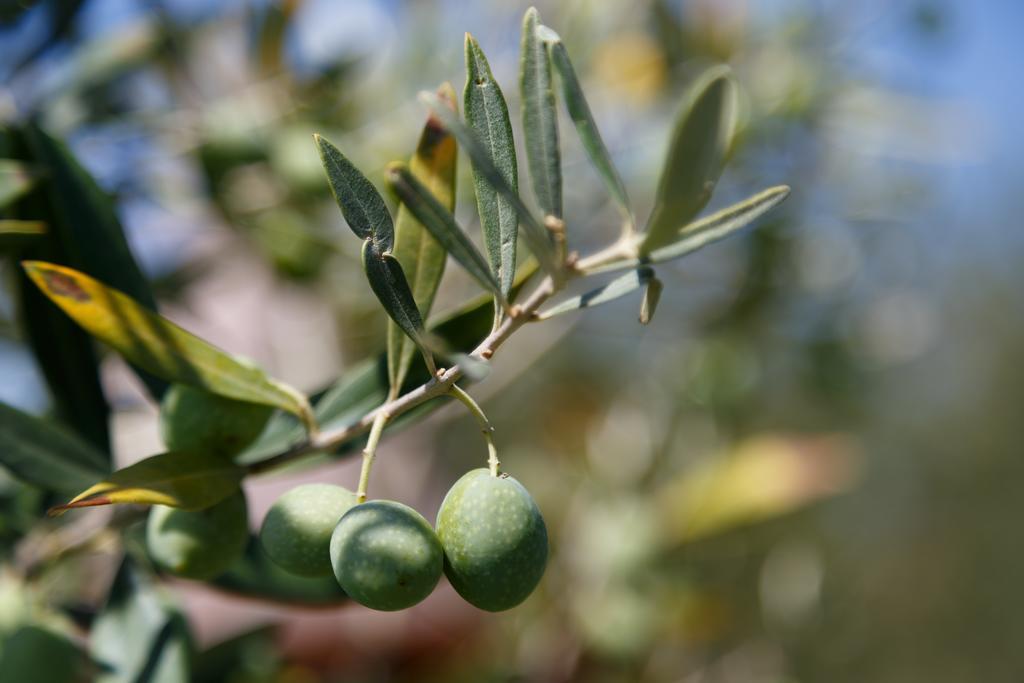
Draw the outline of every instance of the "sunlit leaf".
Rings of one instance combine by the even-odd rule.
[[[213,580],[212,584],[223,590],[248,597],[291,604],[325,605],[345,602],[348,598],[333,576],[322,578],[309,578],[297,576],[282,569],[272,562],[262,549],[256,537],[251,537],[244,555],[226,571]]]
[[[592,273],[636,267],[641,264],[658,264],[683,257],[703,247],[718,241],[749,225],[786,199],[790,192],[789,186],[777,186],[765,190],[749,198],[685,226],[673,237],[674,241],[654,251],[644,258],[620,260],[586,271]]]
[[[0,448],[0,463],[16,477],[21,480],[44,489],[66,494],[73,494],[89,486],[109,473],[106,456],[57,424],[25,413],[0,402],[0,432],[3,436]]]
[[[401,263],[422,319],[426,319],[432,307],[433,301],[444,270],[447,255],[441,246],[404,205],[400,205],[396,222],[393,256]],[[422,131],[416,151],[409,163],[409,170],[447,210],[454,211],[457,149],[455,141],[434,116],[430,116]],[[415,344],[394,321],[389,319],[387,340],[388,370],[392,394],[400,389],[414,357]],[[452,110],[456,108],[454,91],[448,83],[438,90],[438,96],[450,103]]]
[[[417,219],[458,263],[485,289],[489,291],[506,304],[500,285],[492,273],[486,260],[457,223],[451,212],[433,197],[429,190],[418,181],[404,164],[396,163],[389,166],[386,172],[387,181],[404,204]]]
[[[22,264],[26,272],[43,292],[89,333],[115,349],[131,362],[164,379],[197,387],[230,398],[273,406],[300,416],[311,427],[312,421],[308,402],[298,391],[266,376],[261,369],[239,361],[139,304],[124,294],[72,269],[37,261],[27,261]]]
[[[562,314],[581,309],[589,308],[612,301],[628,294],[646,284],[653,276],[653,271],[645,267],[641,267],[635,271],[625,274],[601,287],[566,300],[538,314],[536,320],[544,320]]]
[[[562,181],[556,106],[552,84],[550,57],[545,43],[537,33],[540,26],[537,10],[531,7],[525,13],[522,26],[521,45],[520,80],[523,133],[531,181],[538,204],[546,216],[562,217]]]
[[[639,322],[644,325],[649,324],[653,318],[663,290],[663,285],[661,281],[653,276],[646,284],[639,315]]]
[[[706,71],[691,88],[679,115],[669,144],[656,195],[655,205],[639,247],[639,253],[644,256],[672,241],[680,228],[692,221],[708,202],[724,166],[733,135],[737,94],[728,67],[720,66]]]
[[[139,573],[127,560],[117,573],[106,604],[96,617],[90,632],[90,651],[101,670],[94,683],[179,683],[190,680],[191,640],[186,619],[156,587]]]
[[[47,230],[46,224],[41,221],[37,221],[10,219],[0,219],[0,250],[16,249],[32,243],[35,240],[46,234]]]
[[[4,207],[22,196],[32,188],[39,176],[31,170],[28,165],[20,161],[12,159],[0,159],[0,208]]]
[[[509,184],[473,131],[467,126],[432,93],[422,92],[419,97],[441,120],[444,125],[458,141],[460,145],[470,158],[472,165],[489,185],[515,209],[528,247],[537,259],[542,269],[557,280],[561,277],[561,270],[556,266],[554,249],[548,230],[536,219],[531,211],[527,208],[518,194]]]
[[[518,169],[512,130],[506,101],[482,50],[474,38],[467,33],[465,41],[465,58],[467,75],[464,96],[465,119],[469,127],[476,135],[485,151],[511,190],[518,192]],[[474,163],[473,170],[475,192],[487,254],[492,270],[500,284],[503,295],[508,298],[515,275],[516,253],[519,219],[514,206],[489,183],[484,173]]]
[[[611,159],[592,114],[566,49],[559,36],[548,27],[540,27],[541,35],[549,46],[552,64],[559,76],[564,102],[585,150],[628,225],[633,226],[633,214],[625,187]]]
[[[57,513],[76,508],[120,504],[164,505],[189,510],[203,509],[219,502],[236,491],[244,475],[244,470],[226,459],[213,457],[204,452],[171,452],[150,457],[112,473],[103,480],[89,487],[66,504],[55,507],[52,512]]]
[[[742,526],[779,517],[817,500],[837,495],[853,486],[858,477],[859,451],[850,437],[835,435],[808,437],[789,437],[774,435],[762,435],[742,443],[733,450],[669,481],[657,492],[656,497],[669,536],[675,543],[685,543]]]

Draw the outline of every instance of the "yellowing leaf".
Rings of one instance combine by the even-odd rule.
[[[836,495],[851,488],[857,479],[858,451],[850,438],[837,435],[809,437],[787,437],[776,435],[760,435],[740,444],[735,450],[667,483],[657,494],[657,501],[668,527],[669,535],[675,542],[685,543],[748,524],[768,520],[796,510],[814,501]]]
[[[207,453],[187,452],[172,452],[150,457],[113,473],[106,479],[88,488],[66,504],[51,509],[50,514],[58,514],[73,508],[120,504],[132,504],[165,505],[190,510],[205,508],[224,499],[237,489],[245,473],[243,468],[223,458],[211,458]]]
[[[236,359],[139,304],[128,296],[74,269],[39,261],[25,261],[22,266],[39,289],[86,331],[118,351],[130,362],[162,378],[198,387],[222,396],[276,407],[299,416],[310,429],[315,425],[307,399],[295,389],[270,378],[260,369]]]

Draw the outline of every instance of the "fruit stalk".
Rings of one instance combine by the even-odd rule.
[[[357,504],[366,502],[368,483],[377,448],[385,426],[390,417],[388,413],[381,409],[376,412],[368,440],[363,452],[363,461],[357,491]]]
[[[465,405],[470,412],[478,421],[488,449],[488,466],[492,476],[498,476],[500,464],[497,455],[497,451],[493,441],[493,427],[483,411],[471,396],[459,387],[453,384],[449,393]]]

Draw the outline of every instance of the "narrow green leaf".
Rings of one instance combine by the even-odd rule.
[[[331,190],[342,213],[352,231],[362,240],[373,239],[377,253],[391,252],[394,242],[394,226],[389,212],[382,198],[372,184],[341,152],[338,148],[319,135],[313,135],[328,179]]]
[[[538,35],[539,21],[537,10],[531,6],[525,13],[522,26],[520,74],[521,104],[524,140],[532,184],[537,201],[545,215],[561,219],[563,214],[561,166],[556,106],[552,84],[550,57],[545,44]]]
[[[32,624],[19,625],[16,617],[5,624],[5,632],[0,640],[0,680],[21,683],[51,683],[85,681],[93,668],[88,656],[68,634],[59,633],[52,629]]]
[[[634,224],[634,217],[625,187],[611,159],[592,114],[566,49],[559,36],[549,28],[542,26],[540,30],[543,39],[549,46],[552,63],[559,76],[566,108],[586,152],[628,225],[632,228]]]
[[[0,432],[3,442],[0,452],[0,463],[18,479],[46,490],[67,494],[72,494],[82,490],[109,473],[106,456],[55,423],[20,411],[0,402]]]
[[[465,119],[469,127],[476,135],[495,168],[502,176],[510,189],[518,193],[518,174],[516,153],[507,105],[499,85],[493,76],[487,59],[477,42],[467,32],[465,42],[465,58],[467,74],[464,96]],[[493,272],[501,285],[502,294],[508,299],[515,275],[516,253],[519,221],[516,210],[512,203],[495,189],[475,163],[473,169],[475,194],[488,258]]]
[[[395,226],[395,240],[393,254],[402,265],[421,316],[425,320],[430,312],[444,270],[447,253],[404,205],[400,205]],[[457,149],[455,141],[434,116],[429,116],[422,131],[416,151],[409,163],[410,172],[426,186],[437,200],[450,211],[454,211]],[[411,366],[416,346],[394,321],[389,319],[387,336],[388,374],[392,392],[399,391]],[[454,92],[450,84],[444,84],[438,91],[438,96],[449,103],[454,112],[456,106]]]
[[[309,578],[297,576],[282,569],[272,562],[260,546],[258,538],[251,537],[244,556],[224,573],[213,580],[212,585],[228,592],[269,601],[303,605],[327,605],[345,602],[348,598],[333,576],[322,578]]]
[[[646,285],[639,315],[639,322],[644,325],[649,324],[653,318],[663,290],[663,284],[658,278],[652,277]]]
[[[311,410],[305,397],[295,389],[270,378],[260,369],[236,359],[139,304],[125,294],[73,269],[39,261],[25,261],[22,266],[41,291],[90,334],[117,350],[129,361],[164,379],[197,387],[230,398],[273,406],[295,414],[312,428]]]
[[[45,235],[47,231],[47,225],[41,221],[37,221],[10,219],[0,219],[0,250],[17,249],[27,245]]]
[[[562,314],[581,309],[589,308],[612,301],[628,294],[646,284],[653,276],[653,271],[645,266],[625,274],[601,287],[566,300],[538,314],[536,320],[544,320]]]
[[[390,318],[404,331],[420,350],[429,368],[433,369],[433,362],[429,344],[424,329],[422,320],[411,290],[400,263],[390,253],[378,251],[374,240],[365,240],[361,251],[363,266],[371,288]]]
[[[31,124],[24,130],[24,137],[33,160],[45,173],[45,179],[38,188],[45,198],[47,212],[52,213],[52,219],[44,215],[22,217],[45,220],[50,226],[50,233],[59,246],[62,257],[59,262],[87,273],[123,292],[151,310],[157,311],[156,302],[148,283],[132,253],[110,197],[98,185],[63,142]],[[160,399],[168,386],[165,382],[145,372],[137,372],[155,399]]]
[[[500,285],[492,273],[486,260],[457,223],[451,212],[437,201],[426,187],[420,183],[404,164],[394,163],[387,168],[386,177],[389,184],[404,204],[416,218],[461,266],[486,290],[494,294],[504,307],[508,305],[503,296]]]
[[[718,241],[749,225],[786,199],[790,192],[790,187],[782,185],[767,189],[749,198],[692,223],[679,230],[673,237],[675,241],[654,251],[645,257],[618,261],[586,271],[590,274],[636,267],[642,264],[657,264],[681,258],[703,247]]]
[[[151,582],[140,575],[131,562],[125,561],[118,571],[106,604],[96,617],[90,632],[90,650],[93,658],[100,665],[101,671],[95,679],[95,683],[179,683],[190,680],[191,639],[185,619]]]
[[[69,509],[116,504],[164,505],[189,510],[203,509],[221,501],[236,491],[244,475],[244,470],[227,459],[211,457],[209,453],[181,451],[165,453],[147,458],[113,473],[83,491],[66,504],[54,507],[50,514],[59,514]]]
[[[516,191],[512,189],[474,133],[432,93],[422,92],[420,98],[441,120],[444,125],[452,134],[469,157],[474,168],[483,176],[484,180],[500,194],[516,211],[528,247],[546,273],[556,279],[562,278],[555,261],[554,248],[548,231],[533,215],[523,202]]]
[[[695,218],[708,202],[723,168],[732,138],[735,121],[736,89],[727,66],[711,68],[701,76],[690,90],[683,108],[678,117],[661,174],[654,207],[639,249],[640,255],[646,255],[672,241],[679,229]]]
[[[28,165],[20,161],[12,159],[0,159],[0,209],[21,197],[31,189],[36,181],[37,175],[31,171]]]

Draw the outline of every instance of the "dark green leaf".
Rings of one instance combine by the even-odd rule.
[[[653,276],[653,272],[648,268],[643,267],[621,276],[603,286],[583,294],[568,299],[538,314],[537,320],[544,320],[565,313],[580,309],[589,308],[615,300],[639,288],[648,282]]]
[[[425,333],[422,320],[411,290],[400,263],[390,253],[378,251],[374,240],[365,240],[361,253],[364,270],[372,290],[391,319],[404,331],[420,350],[428,366],[432,368],[433,364],[430,348]]]
[[[398,210],[395,232],[394,256],[401,263],[422,318],[427,319],[443,273],[447,256],[446,252],[405,206],[401,205]],[[435,117],[430,116],[422,132],[416,151],[409,164],[410,172],[419,179],[439,202],[450,211],[454,210],[457,150],[454,138],[443,129]],[[415,344],[394,321],[389,320],[387,342],[389,380],[392,392],[400,390],[414,357]],[[454,91],[448,83],[438,90],[438,96],[449,102],[453,112],[456,108]]]
[[[381,196],[367,178],[331,143],[319,135],[313,135],[315,140],[332,192],[343,215],[353,232],[361,239],[372,239],[377,253],[391,252],[394,242],[394,228],[390,214]]]
[[[39,189],[45,196],[47,211],[53,214],[52,220],[44,216],[26,216],[26,218],[45,220],[64,257],[61,262],[91,275],[124,293],[151,310],[156,311],[156,303],[148,284],[130,249],[110,198],[106,195],[63,143],[37,127],[27,126],[24,136],[34,162],[45,171],[46,177]],[[167,388],[166,382],[141,371],[139,377],[158,400]]]
[[[632,228],[634,223],[632,210],[625,187],[611,159],[592,114],[566,49],[558,35],[546,27],[540,27],[541,34],[550,47],[551,61],[559,75],[566,108],[588,156],[604,182],[627,224]]]
[[[485,289],[493,293],[503,306],[507,307],[500,285],[490,270],[487,261],[457,223],[451,212],[437,201],[428,189],[420,183],[404,164],[394,163],[389,166],[386,172],[387,181],[404,204],[416,218],[460,265]]]
[[[787,198],[791,189],[787,186],[776,186],[765,190],[745,200],[696,221],[679,230],[673,237],[674,241],[642,258],[618,261],[587,271],[593,273],[628,268],[634,268],[642,264],[658,264],[683,257],[707,245],[718,241],[747,226]]]
[[[672,241],[680,229],[694,219],[708,202],[724,166],[731,142],[735,120],[736,88],[727,66],[711,68],[702,75],[688,93],[684,106],[678,117],[668,149],[657,191],[654,208],[639,248],[640,255],[646,255]]]
[[[0,640],[0,681],[22,683],[68,683],[85,680],[91,666],[88,656],[67,636],[41,626],[27,625],[19,627],[9,636]]]
[[[124,294],[72,269],[38,261],[25,261],[24,269],[39,288],[74,320],[91,334],[117,350],[129,361],[164,379],[190,385],[230,398],[277,407],[302,417],[311,426],[310,406],[304,396],[296,390],[270,378],[260,369],[236,359],[146,308]]]
[[[182,452],[166,453],[146,458],[111,474],[83,491],[66,504],[53,508],[50,513],[59,514],[69,509],[116,504],[164,505],[189,510],[203,509],[219,502],[236,491],[244,475],[244,471],[229,460],[212,456],[206,452]]]
[[[306,578],[290,574],[273,563],[262,550],[257,538],[251,537],[244,556],[226,572],[213,580],[213,585],[229,592],[265,600],[296,604],[323,605],[345,602],[348,598],[333,576],[324,578]]]
[[[662,282],[653,276],[646,285],[639,315],[639,322],[644,325],[648,325],[653,318],[660,299],[663,288]]]
[[[490,186],[494,188],[515,210],[518,215],[528,247],[537,259],[542,269],[548,274],[557,279],[561,277],[560,270],[556,265],[554,249],[548,232],[525,205],[515,189],[511,188],[502,172],[498,170],[486,149],[482,146],[475,133],[467,126],[432,93],[426,92],[420,94],[420,98],[438,117],[457,140],[470,159],[473,166]]]
[[[465,118],[469,127],[476,135],[485,151],[511,190],[518,192],[518,175],[516,153],[507,105],[499,85],[493,77],[488,61],[477,42],[467,33],[465,41],[465,57],[467,77],[464,93]],[[475,192],[487,254],[492,270],[501,285],[502,294],[508,299],[515,275],[516,253],[519,220],[514,205],[495,189],[481,170],[474,163],[473,170]]]
[[[114,581],[107,603],[97,616],[90,633],[90,651],[102,670],[94,683],[181,683],[190,680],[189,665],[191,654],[191,640],[185,620],[146,578],[141,577],[130,562],[126,561],[121,567]]]
[[[0,449],[0,463],[19,479],[44,489],[64,494],[72,494],[82,490],[109,473],[106,455],[94,449],[85,442],[56,424],[20,411],[0,402],[0,432],[3,440]]]
[[[36,182],[37,177],[24,162],[12,159],[0,159],[0,208],[3,208],[29,191]]]
[[[550,58],[545,44],[538,35],[539,21],[537,10],[531,7],[525,13],[522,26],[521,45],[520,79],[523,132],[528,163],[533,189],[539,205],[546,216],[562,217],[562,182],[556,107],[552,83]]]

